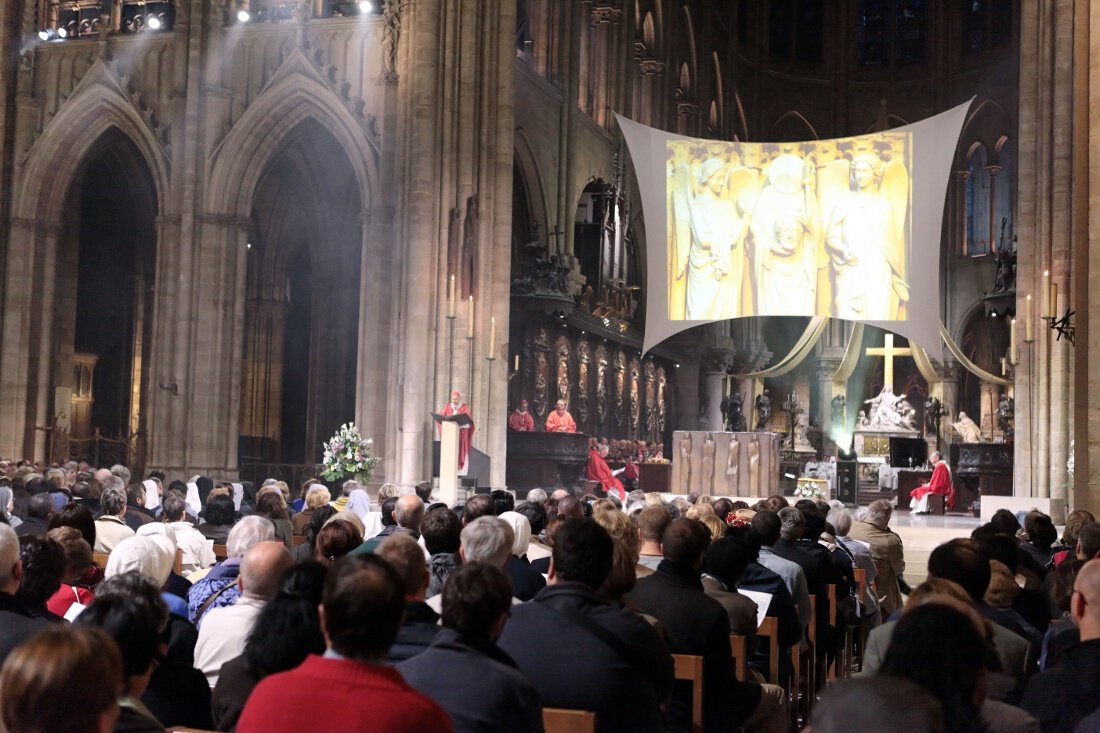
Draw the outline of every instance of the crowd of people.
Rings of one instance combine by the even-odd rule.
[[[838,503],[775,496],[753,503],[725,498],[629,493],[625,499],[534,489],[521,501],[501,489],[450,506],[433,501],[430,484],[404,489],[386,484],[375,497],[353,480],[334,491],[316,479],[292,489],[276,479],[256,487],[197,478],[182,484],[157,474],[136,482],[123,465],[101,470],[76,464],[47,468],[5,464],[0,481],[0,716],[9,733],[60,731],[159,731],[178,726],[217,731],[541,731],[546,707],[595,712],[598,731],[692,730],[692,684],[675,679],[672,654],[701,656],[705,731],[785,731],[791,729],[791,699],[784,686],[766,682],[774,666],[787,681],[799,659],[821,667],[809,728],[815,731],[1100,731],[1100,526],[1087,511],[1070,514],[1061,539],[1050,517],[1033,511],[1021,519],[1003,510],[967,538],[949,541],[932,551],[923,583],[906,584],[903,542],[890,528],[892,505],[882,500],[853,512]],[[860,674],[827,687],[825,668],[844,659],[851,629],[866,637]],[[757,637],[762,600],[775,623],[778,660]],[[730,634],[746,637],[747,674],[735,675]]]

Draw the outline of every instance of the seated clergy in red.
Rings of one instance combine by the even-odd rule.
[[[916,513],[928,513],[928,494],[941,494],[946,496],[946,508],[953,508],[954,502],[954,492],[951,482],[950,471],[940,452],[934,452],[929,458],[934,467],[929,484],[916,488],[910,492],[911,496],[910,509]]]
[[[472,424],[465,426],[460,426],[459,435],[458,467],[460,471],[465,467],[475,429]],[[451,395],[451,399],[440,414],[446,417],[461,414],[471,415],[467,404],[462,401],[460,392],[454,391]],[[441,432],[441,425],[437,422],[437,431]]]
[[[512,431],[525,432],[534,432],[534,423],[532,415],[528,411],[528,404],[526,400],[520,400],[518,408],[509,416],[508,423],[508,429]]]
[[[622,484],[617,477],[613,474],[606,461],[609,450],[608,444],[600,444],[597,450],[590,450],[589,457],[586,467],[586,478],[591,481],[599,481],[604,492],[608,493],[615,492],[624,503],[626,499],[626,492]]]
[[[545,426],[547,432],[554,432],[577,433],[576,423],[571,415],[566,409],[566,404],[564,400],[558,400],[555,409],[547,418]]]

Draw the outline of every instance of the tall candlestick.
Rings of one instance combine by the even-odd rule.
[[[468,301],[468,338],[474,338],[474,302],[473,295],[470,295]]]
[[[1043,274],[1044,279],[1042,284],[1041,299],[1041,318],[1049,318],[1051,314],[1049,270],[1045,270]]]
[[[1017,336],[1016,319],[1012,318],[1010,324],[1010,339],[1009,360],[1012,365],[1017,364]]]
[[[1007,374],[1007,366],[1005,357],[1001,357],[1000,360],[1001,371],[1001,375],[1004,376]]]
[[[520,368],[520,357],[517,353],[514,358],[514,370],[512,371],[518,372]]]
[[[1057,301],[1058,297],[1058,284],[1051,282],[1051,308],[1050,315],[1053,319],[1058,317],[1058,305]]]
[[[1033,320],[1032,297],[1029,293],[1026,298],[1025,317],[1025,342],[1030,343],[1034,341],[1033,332]]]
[[[451,274],[449,282],[449,292],[448,296],[449,300],[448,316],[453,318],[455,315],[455,276]]]
[[[493,358],[495,349],[495,317],[491,317],[490,335],[488,353],[487,358]]]

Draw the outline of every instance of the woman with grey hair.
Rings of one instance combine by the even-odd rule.
[[[22,520],[17,516],[12,513],[14,506],[14,495],[10,486],[0,486],[0,515],[13,529],[22,524]]]

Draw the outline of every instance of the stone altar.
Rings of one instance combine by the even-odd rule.
[[[581,433],[557,433],[508,431],[507,438],[508,456],[506,478],[508,488],[515,491],[518,498],[523,498],[531,488],[543,488],[548,494],[558,488],[576,489],[580,487],[588,457],[587,436]]]
[[[746,432],[735,433],[695,431],[675,431],[673,435],[671,460],[672,466],[670,492],[679,494],[696,493],[703,495],[742,497],[766,497],[777,491],[782,436],[774,433]]]

